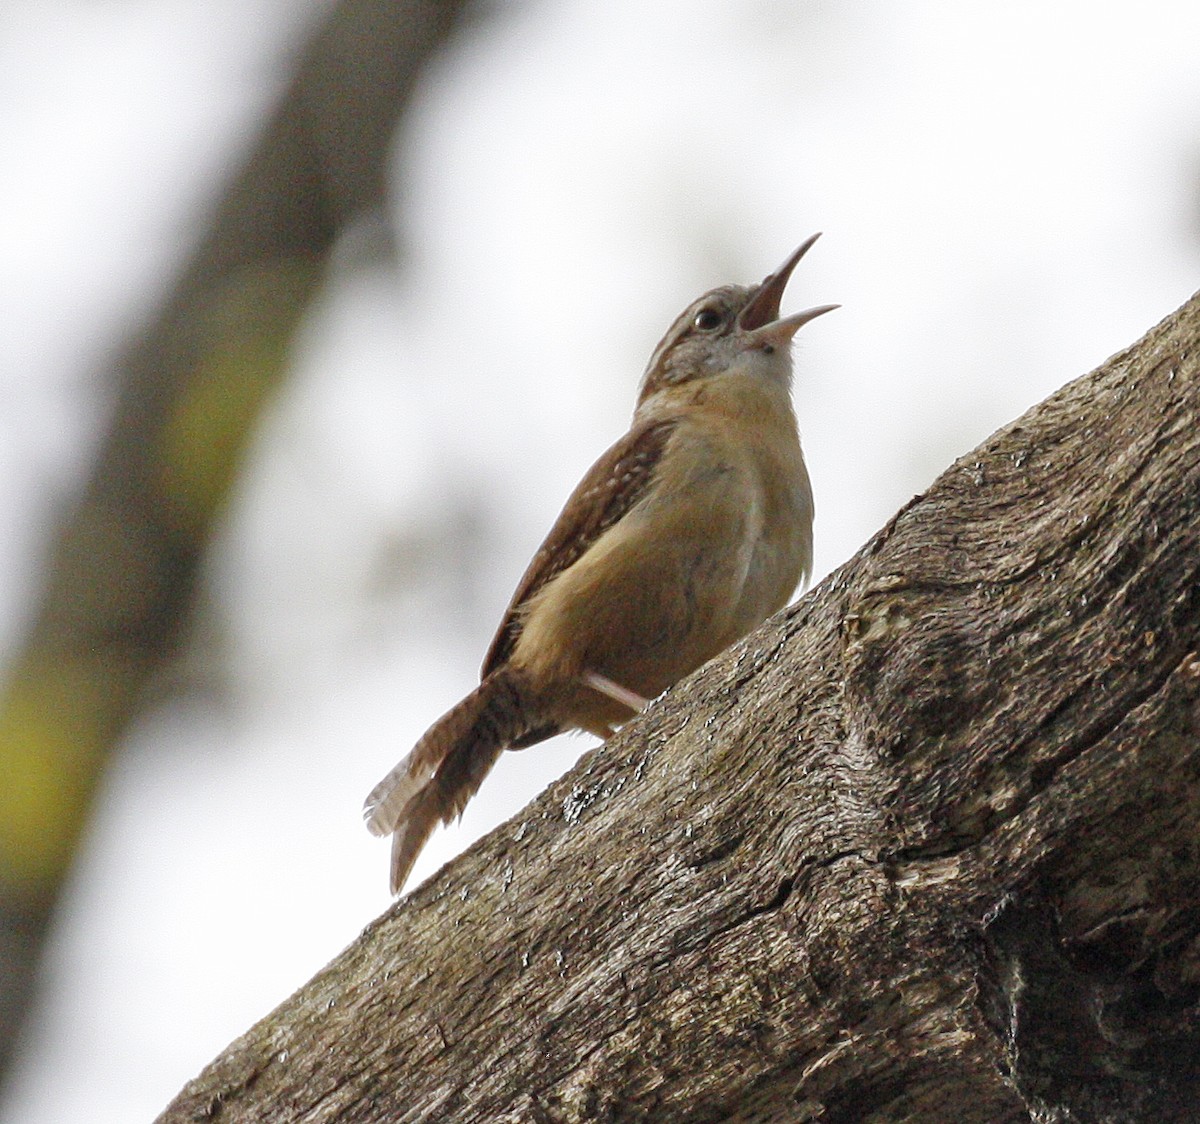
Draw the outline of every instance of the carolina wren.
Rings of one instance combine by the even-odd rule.
[[[585,474],[521,579],[482,666],[481,684],[435,723],[370,794],[363,809],[367,827],[378,836],[392,835],[391,891],[398,894],[433,827],[460,814],[503,750],[526,748],[564,730],[581,729],[606,738],[654,697],[738,639],[784,605],[811,568],[812,495],[791,400],[791,339],[800,326],[839,306],[823,305],[779,319],[781,297],[794,267],[820,235],[813,235],[757,287],[717,287],[689,305],[655,348],[643,378],[630,429]]]

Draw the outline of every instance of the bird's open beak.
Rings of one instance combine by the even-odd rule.
[[[763,343],[779,346],[787,344],[803,324],[841,306],[834,304],[819,306],[779,319],[781,299],[791,274],[798,263],[821,235],[817,233],[808,238],[782,265],[762,282],[738,317],[738,328],[754,334],[756,341],[760,336]]]

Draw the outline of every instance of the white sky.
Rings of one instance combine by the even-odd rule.
[[[274,408],[208,574],[207,640],[192,663],[195,691],[145,717],[110,778],[47,965],[47,1000],[0,1118],[3,1124],[148,1120],[225,1044],[307,979],[386,906],[386,849],[361,828],[361,797],[435,717],[469,687],[514,582],[579,474],[625,426],[645,357],[679,309],[710,285],[758,280],[814,229],[826,234],[791,281],[785,309],[838,301],[845,307],[800,333],[796,399],[817,499],[817,574],[845,560],[905,500],[999,425],[1139,336],[1190,296],[1200,277],[1200,6],[1189,1],[790,3],[761,0],[532,0],[498,5],[436,70],[398,148],[396,213],[406,254],[399,277],[348,248],[340,282],[308,329],[297,375]],[[0,646],[10,652],[27,617],[49,518],[80,472],[106,403],[103,358],[171,274],[275,85],[311,3],[174,0],[45,0],[0,10],[0,326]],[[417,868],[418,879],[526,802],[591,742],[581,737],[505,757],[458,829],[436,836]]]

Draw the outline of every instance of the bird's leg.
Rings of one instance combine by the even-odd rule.
[[[627,707],[636,714],[647,706],[650,700],[598,673],[590,670],[585,670],[581,676],[582,681],[588,686],[602,694]]]

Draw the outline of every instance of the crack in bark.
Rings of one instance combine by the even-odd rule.
[[[1029,790],[1025,799],[1010,809],[1009,813],[998,818],[997,824],[1006,822],[1018,815],[1036,798],[1053,785],[1061,771],[1107,739],[1118,734],[1121,727],[1133,719],[1137,711],[1157,697],[1176,676],[1195,663],[1197,652],[1186,651],[1181,658],[1152,677],[1141,687],[1130,692],[1123,706],[1115,713],[1101,716],[1064,745],[1063,750],[1049,758],[1037,762],[1029,771]],[[1064,705],[1083,693],[1088,685],[1087,681],[1064,701]],[[1058,707],[1038,728],[1042,728],[1057,716],[1062,707]],[[1075,716],[1086,712],[1083,707],[1075,707]]]

